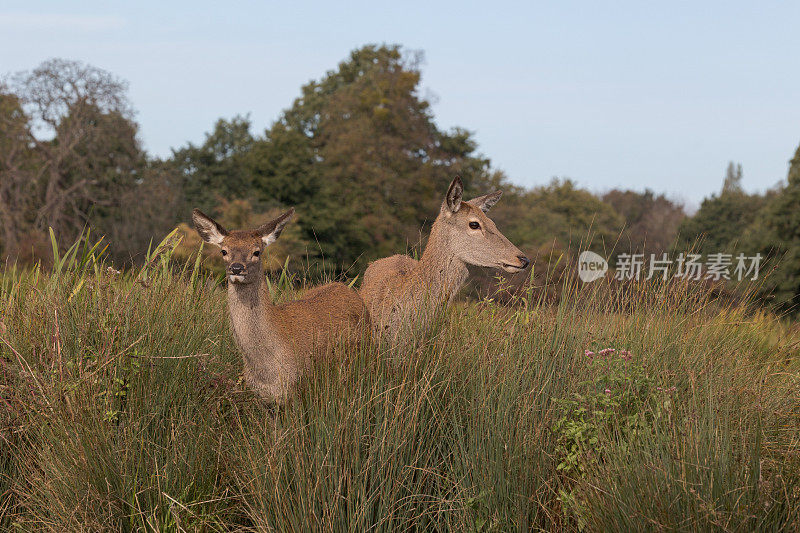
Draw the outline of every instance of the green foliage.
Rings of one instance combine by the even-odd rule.
[[[653,377],[637,358],[628,351],[605,348],[594,352],[586,349],[584,355],[591,379],[578,384],[578,391],[566,398],[553,398],[554,403],[559,406],[563,414],[556,422],[553,429],[556,436],[556,453],[560,461],[556,468],[570,478],[585,480],[590,478],[590,470],[606,460],[604,456],[609,453],[624,453],[625,442],[638,439],[656,423],[671,412],[672,402],[670,395],[675,391],[675,387],[655,387]],[[559,498],[566,512],[573,516],[581,530],[586,526],[588,510],[582,500],[581,487],[569,481],[559,491]]]
[[[757,218],[759,209],[763,203],[761,197],[757,195],[750,195],[739,192],[733,192],[720,195],[713,195],[703,201],[699,210],[694,216],[686,220],[679,228],[680,239],[675,248],[676,252],[692,249],[701,254],[718,253],[724,253],[732,249],[743,233]]]
[[[175,168],[182,179],[182,187],[186,205],[184,209],[187,214],[196,206],[212,215],[216,215],[215,209],[222,201],[248,197],[252,188],[252,177],[246,157],[255,142],[249,130],[251,124],[248,117],[237,116],[230,120],[220,119],[215,123],[213,131],[207,134],[203,145],[197,146],[190,143],[185,147],[174,151],[169,164]]]
[[[761,302],[788,316],[795,317],[800,310],[800,213],[797,207],[800,203],[800,147],[791,162],[787,182],[763,194],[747,194],[741,188],[742,172],[741,165],[729,164],[721,194],[712,196],[704,200],[698,212],[681,223],[679,239],[673,249],[675,253],[692,250],[703,255],[720,252],[732,254],[741,253],[751,257],[760,254],[761,260],[757,293]]]
[[[560,436],[561,443],[557,449],[563,458],[556,469],[568,472],[575,470],[580,474],[586,473],[585,461],[597,461],[602,451],[600,430],[615,421],[622,434],[634,432],[648,421],[644,409],[654,391],[653,380],[638,361],[633,360],[626,350],[618,358],[615,349],[602,349],[595,353],[587,350],[585,354],[592,379],[579,384],[580,392],[574,393],[573,397],[564,400],[554,399],[566,413],[556,423],[555,430]]]
[[[577,255],[579,249],[611,250],[624,226],[624,220],[613,208],[586,190],[578,188],[573,181],[553,179],[550,184],[527,191],[513,188],[492,210],[492,217],[508,238],[533,257],[539,255],[535,252],[545,245],[550,245],[560,252]]]
[[[252,175],[254,186],[254,195],[263,202],[276,201],[286,205],[300,205],[311,201],[318,194],[320,186],[315,165],[315,152],[308,138],[299,130],[287,127],[283,122],[278,121],[265,133],[265,137],[254,142],[248,161],[248,167]]]
[[[800,311],[800,207],[800,146],[791,162],[786,185],[771,197],[757,219],[751,224],[744,239],[744,245],[760,253],[767,259],[764,270],[768,274],[760,291],[761,297],[782,312],[796,317]]]

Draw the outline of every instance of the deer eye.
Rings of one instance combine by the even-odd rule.
[[[469,227],[472,229],[480,229],[480,225],[478,222],[474,221],[473,221],[469,223]]]
[[[222,251],[221,249],[221,253],[224,257],[225,256],[228,254],[228,251],[223,249]]]
[[[260,250],[257,250],[253,252],[253,256],[255,257],[259,257],[260,255]]]

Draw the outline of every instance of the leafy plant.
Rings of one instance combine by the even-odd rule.
[[[553,399],[563,413],[553,426],[557,444],[555,449],[559,462],[556,468],[565,476],[565,488],[559,489],[559,497],[565,510],[574,514],[581,530],[586,526],[585,515],[587,511],[571,478],[586,478],[591,467],[604,460],[604,455],[610,453],[624,453],[625,443],[649,431],[654,421],[662,415],[662,409],[670,410],[670,399],[660,403],[653,393],[664,391],[662,387],[654,387],[654,380],[640,360],[625,349],[603,348],[596,351],[585,349],[581,362],[587,366],[590,379],[579,382],[577,390],[567,397]],[[667,392],[675,392],[673,386]]]

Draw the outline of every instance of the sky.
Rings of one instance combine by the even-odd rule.
[[[84,61],[126,79],[144,147],[153,155],[164,157],[189,142],[200,143],[218,118],[249,114],[255,134],[261,134],[300,93],[300,86],[332,69],[354,49],[368,43],[395,43],[424,52],[422,94],[432,99],[435,119],[440,128],[463,127],[473,132],[483,154],[514,183],[529,187],[547,184],[554,177],[570,178],[595,193],[615,188],[651,189],[696,207],[703,198],[719,190],[729,161],[742,163],[747,191],[763,191],[786,177],[789,162],[800,141],[800,3],[792,2],[562,2],[322,2],[86,1],[69,3],[5,0],[0,5],[0,75],[27,70],[52,57]]]

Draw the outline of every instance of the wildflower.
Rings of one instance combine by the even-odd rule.
[[[601,356],[606,356],[612,354],[616,351],[614,348],[608,348],[601,350],[597,353]]]
[[[587,349],[586,351],[585,349],[584,355],[590,359],[596,354],[594,352]]]
[[[604,394],[611,394],[611,390],[607,388],[606,388],[604,392],[606,393]]]
[[[620,350],[619,354],[622,359],[626,361],[631,361],[632,357],[631,353],[627,350]]]

